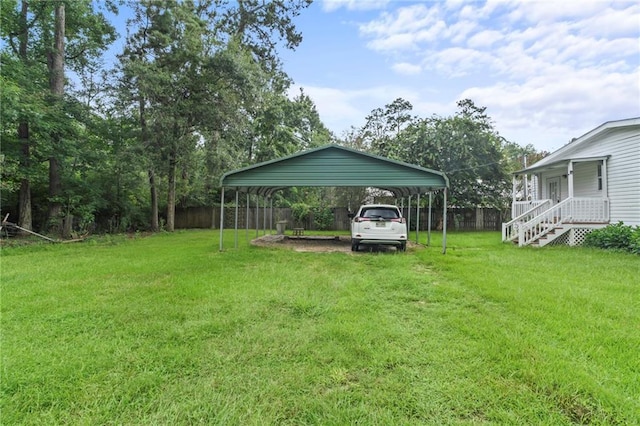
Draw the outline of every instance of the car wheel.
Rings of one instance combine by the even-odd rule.
[[[399,250],[403,252],[407,251],[406,250],[406,242],[404,242],[399,246]]]
[[[359,247],[359,244],[357,243],[352,243],[351,248],[351,249],[353,252],[357,252]]]

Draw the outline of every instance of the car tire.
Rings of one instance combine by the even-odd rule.
[[[358,251],[359,245],[358,243],[352,243],[351,247],[351,251],[356,252]]]
[[[402,242],[404,243],[401,243],[399,247],[399,251],[405,252],[406,250],[406,242]]]

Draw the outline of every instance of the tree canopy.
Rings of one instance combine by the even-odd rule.
[[[311,0],[264,1],[260,0],[145,0],[124,2],[129,12],[124,43],[115,62],[105,62],[102,55],[116,39],[115,29],[107,17],[124,4],[114,1],[68,0],[5,0],[0,11],[2,44],[0,77],[2,157],[1,193],[3,213],[11,213],[24,228],[67,235],[90,230],[117,232],[138,229],[173,230],[176,206],[209,206],[219,201],[219,177],[226,171],[333,142],[442,171],[449,175],[454,205],[503,207],[510,184],[507,173],[519,167],[519,157],[536,155],[533,147],[522,147],[501,137],[485,109],[468,100],[460,101],[453,117],[417,117],[410,102],[400,98],[370,112],[363,127],[337,137],[323,123],[314,103],[304,90],[290,95],[291,82],[279,58],[283,49],[294,49],[304,40],[294,21]],[[364,194],[363,189],[293,189],[278,196],[275,202],[302,210],[311,206],[326,208],[329,203],[357,203]]]

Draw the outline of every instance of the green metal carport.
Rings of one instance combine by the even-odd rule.
[[[221,177],[220,251],[223,247],[224,209],[225,190],[236,190],[236,210],[238,203],[238,193],[256,194],[269,199],[276,191],[291,187],[374,187],[392,192],[396,198],[410,197],[415,195],[428,194],[438,190],[444,190],[443,233],[443,253],[446,253],[446,215],[448,179],[444,173],[370,154],[333,144],[297,153],[289,156],[261,163],[226,173]],[[236,212],[236,231],[237,229],[237,210]]]

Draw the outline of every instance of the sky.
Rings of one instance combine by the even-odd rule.
[[[484,106],[497,131],[508,140],[523,145],[531,144],[538,150],[552,151],[608,121],[640,116],[640,3],[636,1],[548,0],[429,1],[391,0],[317,0],[293,21],[304,39],[295,51],[281,50],[284,71],[295,81],[289,94],[296,95],[301,88],[312,98],[325,125],[339,137],[352,127],[364,126],[366,117],[374,108],[381,108],[399,98],[411,101],[414,115],[422,117],[454,115],[457,100],[469,98],[478,106]]]

